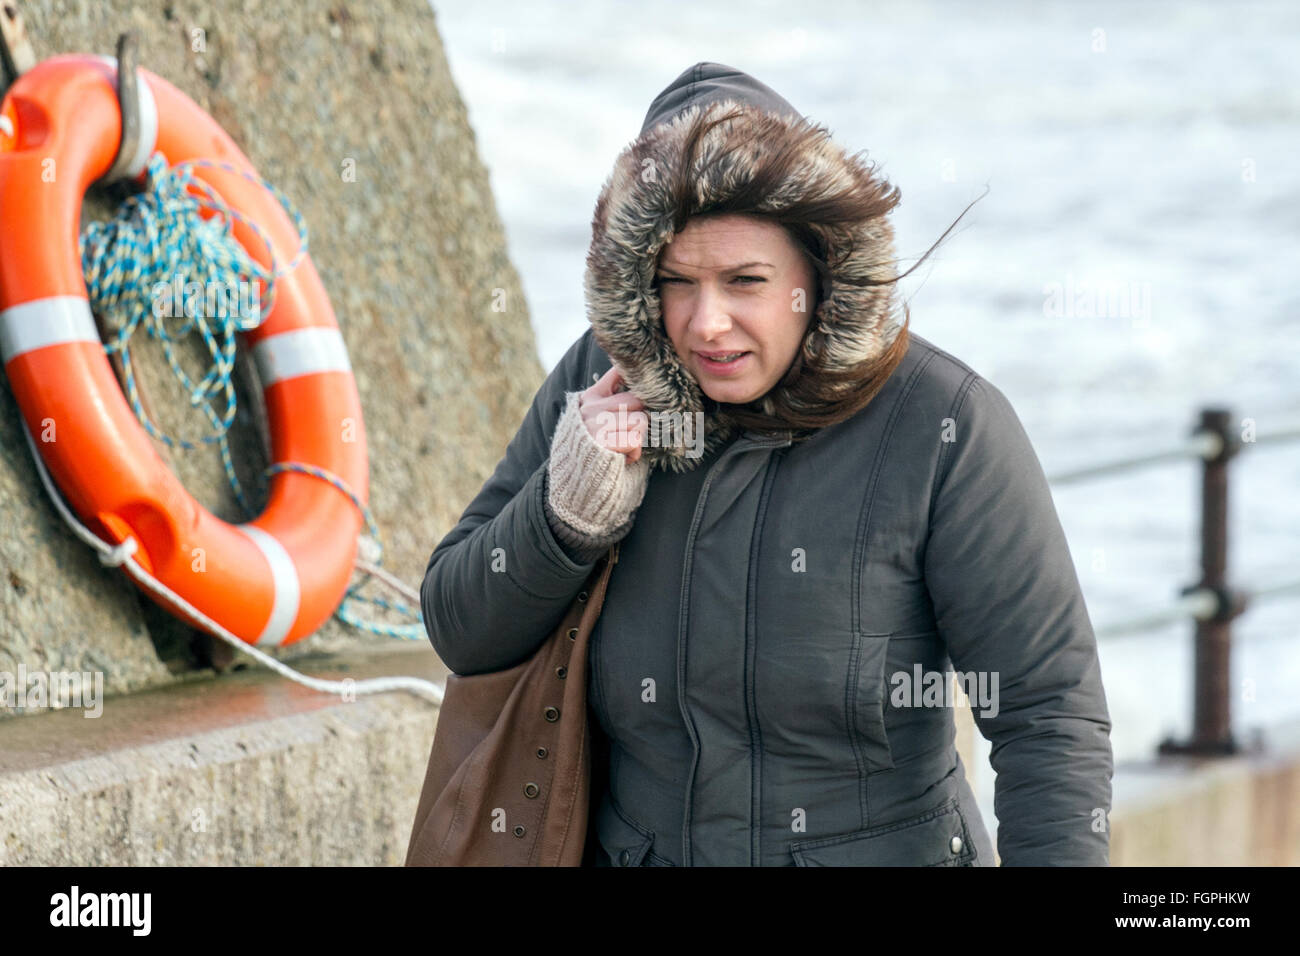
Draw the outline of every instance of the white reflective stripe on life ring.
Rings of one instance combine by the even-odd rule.
[[[137,87],[138,114],[140,123],[139,138],[136,150],[123,178],[133,179],[143,172],[149,158],[155,150],[158,132],[158,115],[156,103],[150,86],[137,67]],[[116,90],[118,62],[115,56],[96,55],[96,58],[106,63],[112,68],[114,75],[113,83]]]
[[[102,343],[87,299],[79,296],[55,296],[19,304],[0,312],[0,360],[5,364],[24,353],[48,346],[73,342]]]
[[[233,526],[252,540],[265,556],[271,571],[274,590],[274,598],[272,612],[262,632],[256,640],[255,644],[277,646],[281,644],[295,622],[300,606],[300,583],[296,567],[286,549],[275,537],[258,527],[246,523]]]
[[[286,332],[269,337],[257,343],[252,351],[263,390],[275,383],[299,376],[331,371],[353,372],[341,331],[336,328],[310,327]]]

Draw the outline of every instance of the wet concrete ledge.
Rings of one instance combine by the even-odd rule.
[[[1136,761],[1119,761],[1112,778],[1110,866],[1300,866],[1300,719],[1261,729],[1261,750],[1227,757],[1207,758],[1168,756]],[[973,786],[981,797],[995,776],[986,758],[974,758],[973,743],[978,732],[965,699],[955,708],[956,744]],[[980,801],[986,824],[994,833],[996,824],[990,795]]]
[[[398,865],[402,864],[436,722],[437,705],[406,691],[357,696],[354,702],[305,688],[254,664],[251,668],[152,691],[105,698],[101,717],[89,719],[77,708],[0,721],[0,865]],[[330,679],[409,675],[441,682],[447,672],[430,647],[424,644],[298,660],[294,666],[305,674]]]
[[[1261,752],[1217,758],[1167,757],[1118,765],[1113,780],[1111,866],[1300,866],[1300,721],[1266,728]]]
[[[104,700],[102,716],[91,720],[74,708],[0,721],[0,865],[401,865],[437,718],[436,706],[405,691],[362,696],[351,702],[304,688],[254,664],[250,669]],[[1264,752],[1210,760],[1179,757],[1117,765],[1113,783],[1111,866],[1300,866],[1300,726],[1299,722],[1270,729]],[[335,679],[411,675],[441,682],[447,671],[427,644],[300,659],[296,665],[309,675]],[[958,744],[975,775],[992,771],[970,762],[973,727],[968,712],[958,707]]]

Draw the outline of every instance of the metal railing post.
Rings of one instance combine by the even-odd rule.
[[[1193,730],[1190,740],[1179,742],[1169,737],[1159,745],[1159,754],[1221,755],[1239,752],[1241,748],[1233,738],[1231,722],[1231,621],[1245,610],[1245,596],[1231,591],[1227,579],[1228,517],[1228,463],[1240,450],[1241,442],[1232,429],[1231,412],[1223,409],[1203,409],[1197,432],[1217,437],[1217,452],[1205,457],[1202,478],[1201,580],[1197,584],[1184,589],[1183,594],[1199,591],[1211,592],[1218,599],[1213,615],[1197,618],[1195,631],[1194,700]]]

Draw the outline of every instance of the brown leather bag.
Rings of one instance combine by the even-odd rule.
[[[618,553],[617,543],[600,560],[557,629],[531,658],[506,670],[470,676],[449,675],[438,717],[433,744],[404,865],[408,866],[580,866],[583,860],[591,793],[592,741],[586,697],[587,648]]]

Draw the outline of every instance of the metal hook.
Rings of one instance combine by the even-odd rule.
[[[141,126],[137,73],[138,43],[135,31],[129,31],[119,35],[117,45],[117,93],[121,118],[121,140],[113,164],[103,178],[107,183],[126,177],[139,145]]]
[[[28,39],[22,17],[17,5],[17,0],[4,0],[0,7],[0,95],[3,95],[22,73],[32,68],[36,62],[35,54]]]

